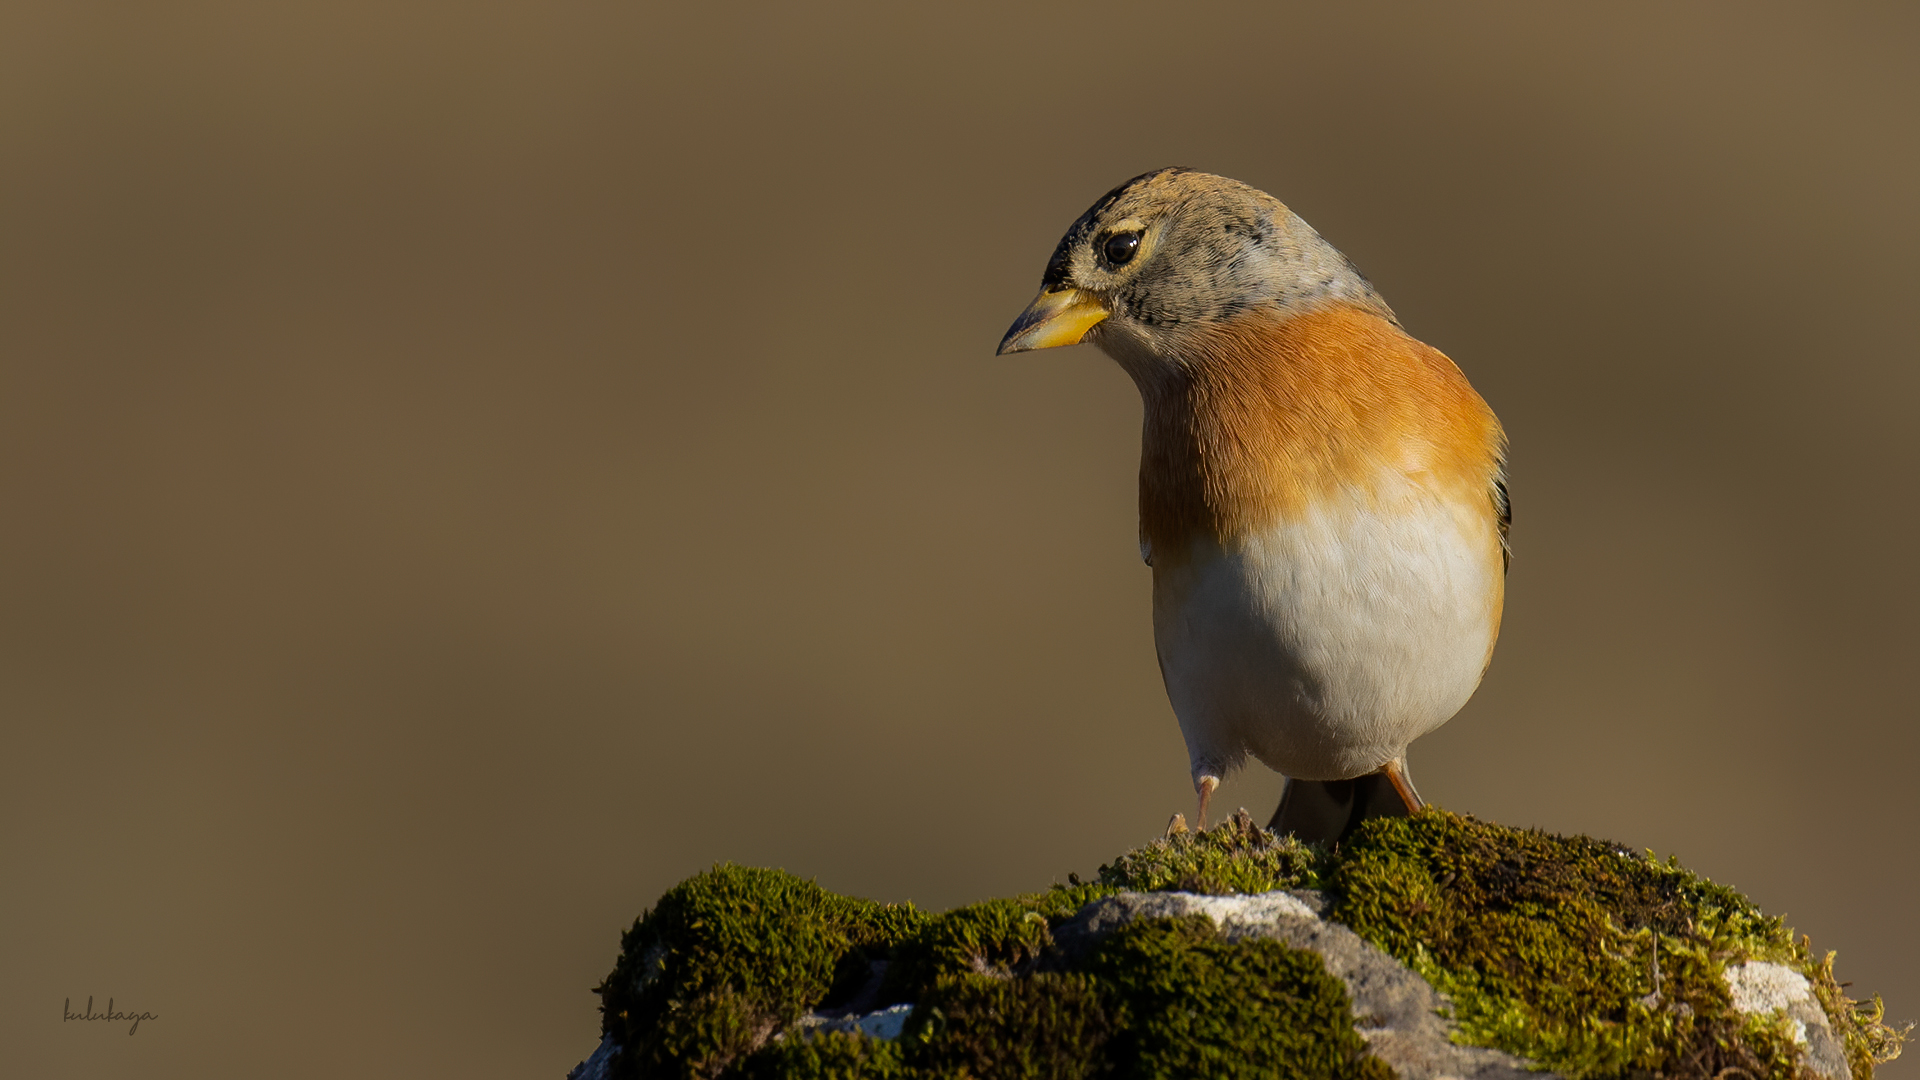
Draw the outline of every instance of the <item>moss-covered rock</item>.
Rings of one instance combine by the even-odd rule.
[[[1805,989],[1800,1006],[1856,1080],[1899,1052],[1901,1034],[1883,1024],[1879,1008],[1848,1001],[1825,958],[1731,890],[1619,845],[1503,827],[1435,810],[1407,819],[1375,820],[1331,852],[1266,832],[1242,816],[1206,833],[1175,833],[1102,866],[1098,880],[934,914],[839,896],[780,871],[720,866],[675,887],[623,937],[621,959],[599,990],[612,1075],[634,1077],[1284,1077],[1290,1080],[1388,1080],[1397,1061],[1409,1080],[1460,1070],[1411,1053],[1373,1014],[1356,1030],[1354,992],[1378,1006],[1382,965],[1419,990],[1423,1023],[1435,1025],[1430,985],[1445,994],[1452,1023],[1430,1035],[1495,1049],[1453,1052],[1498,1057],[1506,1074],[1523,1065],[1500,1050],[1575,1080],[1656,1076],[1788,1080],[1843,1071],[1819,1062],[1804,1019],[1734,1008],[1730,965],[1761,964]],[[913,1005],[904,1033],[891,1041],[832,1029],[894,1002]],[[1293,930],[1266,934],[1206,918],[1222,905],[1297,912]],[[1153,917],[1140,892],[1271,895],[1263,901],[1188,899],[1174,906],[1187,917]],[[1337,937],[1345,953],[1315,951]]]
[[[1259,827],[1243,811],[1215,828],[1198,833],[1188,831],[1182,822],[1166,836],[1100,867],[1098,879],[1103,886],[1134,891],[1180,891],[1214,895],[1259,893],[1282,889],[1317,887],[1326,852],[1286,835],[1281,835]]]
[[[736,1059],[757,1048],[864,973],[867,953],[884,953],[931,921],[910,905],[885,905],[839,896],[783,871],[720,865],[673,888],[623,936],[620,961],[601,986],[603,1030],[620,1045],[623,1067],[635,1076],[690,1078],[720,1076]]]
[[[1222,939],[1211,919],[1199,917],[1135,921],[1106,938],[1087,964],[1087,972],[1115,1003],[1118,1032],[1108,1054],[1119,1075],[1142,1078],[1273,1078],[1277,1080],[1392,1080],[1393,1071],[1366,1052],[1366,1043],[1356,1030],[1347,992],[1315,953],[1265,938],[1231,944]]]
[[[737,1073],[743,1080],[903,1080],[923,1074],[906,1066],[903,1045],[897,1041],[876,1039],[853,1033],[833,1031],[821,1033],[809,1038],[791,1038],[772,1041],[744,1061]]]
[[[1005,978],[1032,974],[1052,941],[1051,928],[1074,914],[1088,902],[1116,890],[1099,885],[1074,885],[1008,899],[996,899],[964,907],[933,917],[913,932],[898,939],[880,990],[880,1004],[917,1001],[941,979],[967,974]]]
[[[1099,984],[1083,975],[1039,972],[1020,978],[968,975],[943,977],[925,991],[903,1041],[920,1077],[1005,1077],[1011,1080],[1081,1080],[1103,1074],[1107,1045],[1116,1031],[1111,1002]]]
[[[1791,1031],[1772,1018],[1742,1015],[1730,1008],[1728,964],[1757,960],[1783,964],[1803,974],[1820,992],[1855,1077],[1866,1080],[1875,1062],[1897,1053],[1898,1038],[1881,1023],[1878,1002],[1864,1012],[1845,999],[1826,962],[1736,892],[1645,854],[1593,839],[1517,830],[1435,810],[1408,819],[1371,821],[1328,862],[1324,871],[1335,918],[1413,968],[1451,998],[1462,1038],[1530,1058],[1574,1080],[1651,1073],[1673,1077],[1717,1078],[1730,1068],[1753,1078],[1794,1076],[1801,1056]]]

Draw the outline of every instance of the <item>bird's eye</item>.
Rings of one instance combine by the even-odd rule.
[[[1128,263],[1134,256],[1142,238],[1140,232],[1127,232],[1111,235],[1102,246],[1102,252],[1104,259],[1110,266],[1117,267]]]

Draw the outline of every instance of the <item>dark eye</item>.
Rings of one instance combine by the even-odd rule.
[[[1132,259],[1140,244],[1141,236],[1140,232],[1128,232],[1111,235],[1102,245],[1102,253],[1105,261],[1111,266],[1117,267],[1126,264]]]

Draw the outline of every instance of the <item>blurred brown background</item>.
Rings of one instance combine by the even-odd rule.
[[[1675,853],[1840,951],[1840,977],[1920,1017],[1915,696],[1920,357],[1911,324],[1920,269],[1920,25],[1913,5],[1603,4],[1124,6],[664,10],[629,4],[62,4],[0,7],[0,1075],[21,1077],[395,1076],[558,1077],[597,1042],[594,995],[625,926],[673,882],[719,860],[783,866],[841,890],[939,908],[1090,872],[1189,806],[1185,758],[1154,664],[1133,518],[1138,406],[1130,383],[1093,349],[994,359],[1060,232],[1107,187],[1151,167],[1184,162],[1271,189],[1357,260],[1417,334],[1457,358],[1512,433],[1516,548],[1504,642],[1479,697],[1412,757],[1425,793],[1453,809]],[[158,1013],[140,1028],[59,1020],[66,997]],[[1269,812],[1279,781],[1262,773],[1230,784],[1225,803]]]

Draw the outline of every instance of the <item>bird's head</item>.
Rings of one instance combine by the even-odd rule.
[[[1288,315],[1330,303],[1348,303],[1393,316],[1357,268],[1274,197],[1235,180],[1182,168],[1167,168],[1134,178],[1101,198],[1069,228],[1046,266],[1039,295],[1014,323],[999,346],[999,355],[1093,341],[1138,379],[1191,357],[1209,332],[1250,314]]]

